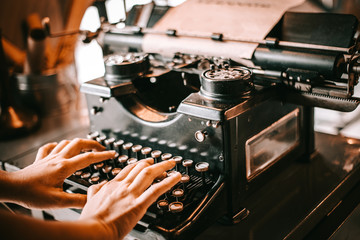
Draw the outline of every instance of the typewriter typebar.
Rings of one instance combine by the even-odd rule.
[[[85,93],[90,117],[90,132],[88,137],[98,141],[108,149],[117,150],[117,157],[92,165],[75,173],[66,181],[85,190],[91,185],[116,176],[124,167],[145,158],[153,158],[155,163],[172,159],[176,160],[176,167],[170,171],[179,171],[182,175],[181,181],[153,204],[134,230],[146,233],[146,239],[192,239],[216,220],[231,224],[241,222],[249,213],[244,204],[249,196],[292,162],[302,158],[308,158],[314,151],[314,106],[352,112],[360,102],[351,96],[359,78],[358,44],[354,39],[354,30],[358,20],[348,15],[319,15],[327,29],[326,19],[344,19],[344,33],[341,39],[330,38],[298,39],[300,29],[294,28],[292,24],[300,19],[312,18],[316,15],[287,13],[263,42],[256,49],[251,60],[253,64],[244,64],[228,58],[203,56],[179,52],[169,59],[155,53],[130,52],[122,53],[113,52],[105,57],[105,76],[83,83],[80,90]],[[105,34],[105,44],[111,51],[111,45],[124,44],[130,36],[139,39],[146,34],[151,34],[150,28],[132,32],[127,28],[109,30]],[[335,35],[330,26],[328,35]],[[176,37],[177,33],[173,31],[170,37]],[[110,35],[112,42],[106,42]],[[223,41],[221,37],[213,41]],[[135,50],[133,44],[128,49]]]

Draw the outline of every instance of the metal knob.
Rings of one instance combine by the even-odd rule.
[[[196,131],[194,135],[196,140],[199,142],[201,142],[205,141],[206,138],[208,134],[206,130],[200,130]]]

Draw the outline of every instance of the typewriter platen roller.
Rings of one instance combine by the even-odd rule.
[[[310,156],[314,152],[313,106],[351,112],[359,103],[358,99],[352,97],[354,88],[358,80],[358,44],[354,37],[357,21],[355,17],[348,15],[287,13],[256,49],[251,59],[246,59],[246,64],[227,58],[178,53],[171,58],[165,58],[159,54],[138,52],[112,53],[105,57],[105,76],[82,84],[81,91],[86,94],[92,128],[89,137],[118,152],[117,157],[92,166],[75,173],[67,181],[84,189],[105,179],[111,179],[125,166],[144,158],[151,157],[157,162],[174,158],[178,165],[172,170],[182,172],[182,179],[177,185],[153,204],[136,228],[141,231],[152,231],[154,238],[185,239],[194,237],[212,222],[219,219],[228,224],[237,223],[249,214],[243,202],[269,179],[297,159]],[[108,26],[105,35],[111,36],[111,44],[105,41],[106,49],[113,50],[133,37],[140,39],[138,49],[141,50],[141,40],[146,34],[153,34],[149,28],[133,28],[113,29]],[[315,20],[327,30],[328,38],[310,25],[301,30],[295,27],[297,21],[310,22]],[[338,32],[332,28],[331,20],[341,24],[342,33],[340,38],[335,38]],[[162,34],[176,38],[180,33],[170,30]],[[306,34],[294,34],[307,29],[313,33],[309,40]],[[213,37],[213,41],[227,41],[220,34],[218,38]],[[128,49],[135,50],[132,44]]]

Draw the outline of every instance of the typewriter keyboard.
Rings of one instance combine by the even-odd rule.
[[[104,145],[109,150],[115,150],[117,153],[115,158],[94,164],[75,172],[74,174],[67,179],[67,183],[71,183],[85,190],[90,186],[101,182],[105,180],[111,180],[124,168],[128,165],[133,164],[142,159],[149,158],[153,158],[155,163],[172,159],[176,161],[176,166],[167,172],[168,177],[176,170],[182,174],[180,182],[162,196],[150,207],[147,215],[153,217],[152,221],[168,214],[177,214],[188,209],[194,209],[196,205],[214,184],[208,174],[211,165],[205,161],[200,161],[196,162],[191,159],[185,159],[181,156],[155,149],[148,146],[144,146],[136,143],[124,141],[123,139],[108,138],[104,136],[99,136],[98,131],[88,134],[88,138],[93,139]],[[172,221],[166,221],[164,224],[171,228]]]

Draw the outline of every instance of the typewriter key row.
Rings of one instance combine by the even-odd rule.
[[[172,159],[174,160],[176,164],[173,170],[167,172],[168,177],[176,171],[181,172],[182,176],[180,182],[168,192],[161,197],[159,199],[156,204],[157,208],[162,211],[165,212],[177,213],[182,211],[184,207],[183,201],[187,199],[186,195],[191,191],[195,192],[208,184],[205,173],[209,170],[209,163],[205,162],[199,162],[194,165],[194,161],[190,159],[184,159],[180,156],[174,156],[170,153],[163,153],[159,150],[154,150],[150,147],[143,147],[142,145],[136,144],[122,140],[117,140],[114,138],[106,138],[105,136],[101,136],[97,131],[88,135],[88,139],[93,139],[97,141],[108,149],[117,151],[116,155],[113,159],[109,159],[105,161],[90,165],[90,166],[74,173],[74,177],[80,179],[87,181],[90,185],[99,183],[105,180],[111,180],[124,168],[128,165],[136,163],[138,160],[152,157],[155,163]],[[195,169],[199,176],[190,175],[190,169]]]

